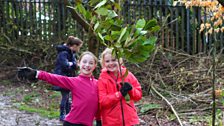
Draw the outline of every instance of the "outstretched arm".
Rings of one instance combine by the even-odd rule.
[[[74,83],[74,79],[73,81],[72,78],[60,75],[50,73],[43,71],[38,71],[37,74],[38,72],[37,78],[40,80],[46,81],[47,83],[57,86],[61,86],[59,87],[64,88],[69,90],[73,89],[71,88],[72,86],[72,80]]]
[[[72,86],[75,86],[71,83],[75,80],[71,80],[73,79],[68,77],[55,74],[47,73],[49,72],[35,70],[29,67],[21,67],[19,68],[18,69],[18,77],[23,80],[27,80],[34,81],[38,79],[41,80],[48,82],[50,84],[62,87],[63,88],[68,89],[70,90]]]

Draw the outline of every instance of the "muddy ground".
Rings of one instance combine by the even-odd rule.
[[[39,102],[40,102],[41,107],[49,108],[50,107],[48,103],[55,102],[60,102],[60,97],[55,99],[48,98],[52,95],[52,91],[45,92],[46,87],[46,83],[35,84],[32,87],[30,83],[24,83],[19,81],[13,76],[9,79],[1,77],[1,75],[5,75],[5,73],[0,73],[0,126],[62,126],[62,123],[56,118],[51,119],[43,117],[38,114],[25,111],[21,111],[16,108],[16,104],[20,101],[22,101],[23,97],[27,94],[33,92],[39,92],[41,97]],[[155,96],[144,96],[140,102],[136,104],[138,111],[140,110],[140,106],[147,104],[151,104],[153,103],[161,105],[161,108],[157,108],[149,110],[145,113],[138,112],[139,116],[141,120],[141,124],[138,126],[178,126],[180,125],[172,112],[169,107],[162,99]],[[207,120],[203,120],[194,117],[202,117],[200,113],[195,112],[193,115],[189,116],[179,115],[182,122],[183,126],[208,126]],[[38,107],[35,105],[29,104],[33,107]],[[55,105],[58,106],[60,105]]]
[[[17,110],[15,106],[16,105],[15,101],[12,101],[12,99],[15,100],[15,95],[8,95],[9,93],[13,94],[13,90],[15,90],[19,88],[19,87],[3,85],[0,84],[0,93],[1,91],[0,98],[0,126],[62,126],[62,124],[57,118],[53,119],[49,119],[45,117],[41,117],[40,114]],[[141,118],[141,125],[138,126],[179,126],[178,122],[174,119],[175,120],[170,120],[165,116],[167,115],[161,116],[157,117],[156,112],[158,110],[152,110],[147,114],[138,116]],[[188,120],[182,120],[183,125],[186,126],[205,126],[207,125],[201,122],[189,123]]]

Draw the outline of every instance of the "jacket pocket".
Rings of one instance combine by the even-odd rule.
[[[105,113],[107,117],[108,121],[110,121],[114,123],[119,122],[121,113],[120,107],[118,105],[114,105],[111,109],[107,109],[109,110]]]
[[[115,106],[112,106],[110,110],[108,111],[108,115],[109,114],[114,110],[117,105],[113,105]]]
[[[129,111],[134,110],[136,113],[136,109],[134,105],[134,104],[125,103],[127,104],[127,108],[132,110]]]

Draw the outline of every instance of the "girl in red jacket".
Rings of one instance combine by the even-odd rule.
[[[112,54],[112,49],[106,48],[101,55],[101,64],[102,68],[100,76],[98,80],[99,98],[100,107],[102,123],[103,126],[133,126],[137,124],[139,124],[139,119],[137,115],[136,109],[134,105],[134,101],[139,101],[142,97],[142,92],[141,87],[138,81],[134,75],[129,71],[128,72],[127,77],[125,73],[126,69],[123,65],[121,69],[122,75],[120,75],[118,61]],[[125,98],[126,94],[130,96],[130,101],[126,101]],[[122,85],[122,76],[124,78],[124,82]]]

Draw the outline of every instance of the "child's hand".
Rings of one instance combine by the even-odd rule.
[[[126,82],[124,82],[124,84],[122,86],[120,90],[121,94],[125,97],[127,95],[128,91],[132,90],[132,85],[130,83]]]
[[[37,81],[36,75],[37,73],[37,71],[29,67],[18,67],[18,72],[17,70],[18,77],[19,79],[24,80],[29,79],[27,80],[33,81]]]

